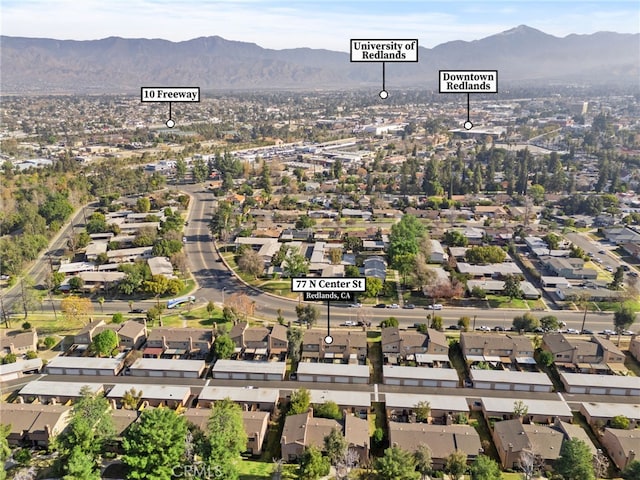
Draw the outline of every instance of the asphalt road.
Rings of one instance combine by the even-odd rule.
[[[267,294],[245,285],[228,270],[217,254],[208,227],[214,205],[214,198],[211,192],[205,190],[202,184],[192,184],[179,187],[193,197],[185,230],[186,243],[184,247],[191,271],[198,285],[195,295],[197,304],[203,305],[212,300],[220,306],[228,296],[237,293],[245,293],[255,302],[255,316],[270,321],[276,321],[279,309],[287,321],[296,322],[295,308],[297,301]],[[379,309],[371,307],[349,308],[345,305],[332,304],[330,314],[332,328],[346,321],[368,321],[374,326],[390,316],[396,317],[403,328],[417,323],[428,323],[428,315],[433,312],[417,308],[413,310],[397,309]],[[445,327],[456,323],[463,316],[468,316],[476,326],[501,327],[510,327],[514,316],[522,315],[523,310],[445,307],[436,313],[443,318]],[[49,250],[53,257],[63,252],[74,226],[83,226],[83,212],[80,208],[73,218],[52,241]],[[585,328],[595,331],[613,328],[613,313],[588,312]],[[584,313],[576,311],[549,311],[570,328],[581,329]],[[47,256],[43,253],[27,274],[38,284],[42,284],[50,267]],[[95,310],[110,313],[129,311],[128,300],[118,300],[107,300],[102,307],[95,305]],[[6,308],[19,300],[20,290],[17,286],[9,291],[5,291],[3,299]],[[592,251],[595,244],[576,233],[569,238],[587,251]],[[327,304],[317,304],[321,312],[318,326],[327,324]],[[136,308],[147,309],[156,303],[153,299],[134,303]],[[51,311],[51,303],[46,299],[42,308]],[[533,312],[540,317],[546,312]],[[615,261],[607,256],[607,261]],[[86,216],[91,212],[87,209]]]

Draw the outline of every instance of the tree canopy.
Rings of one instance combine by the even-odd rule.
[[[221,478],[236,480],[238,476],[238,463],[241,459],[241,453],[247,449],[247,436],[244,427],[241,407],[227,398],[214,403],[208,422],[209,465],[217,468]]]
[[[586,443],[579,439],[573,438],[563,442],[560,452],[560,456],[555,463],[555,470],[566,480],[595,480],[595,476],[592,461],[592,454]]]
[[[396,446],[385,449],[383,456],[376,460],[375,465],[380,478],[384,480],[416,480],[420,478],[421,474],[416,469],[416,460],[412,454]]]
[[[185,453],[185,441],[187,430],[185,418],[169,408],[144,409],[138,422],[134,422],[128,430],[123,439],[123,447],[125,454],[122,459],[129,469],[129,479],[170,480],[174,472],[174,467],[180,465]]]

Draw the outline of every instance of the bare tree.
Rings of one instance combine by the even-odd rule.
[[[531,480],[535,474],[541,471],[544,467],[544,463],[541,457],[530,449],[523,449],[521,452],[518,463],[521,470],[523,474],[524,480]]]
[[[593,467],[596,478],[605,478],[606,475],[610,466],[610,461],[601,449],[598,449],[596,454],[593,457]]]
[[[273,458],[272,460],[274,465],[272,474],[271,479],[274,480],[282,480],[283,472],[283,467],[284,463],[283,459],[281,459]]]
[[[345,480],[349,477],[349,473],[355,468],[357,468],[360,462],[360,457],[356,449],[348,448],[343,458],[338,461],[335,467],[336,471],[336,480]]]

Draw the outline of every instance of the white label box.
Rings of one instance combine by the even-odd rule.
[[[498,70],[439,70],[439,93],[498,93]]]
[[[350,62],[418,62],[418,39],[351,39],[350,48],[351,53]]]
[[[328,277],[318,278],[303,278],[291,278],[291,292],[365,292],[366,288],[366,278],[348,278],[342,277],[332,278]]]
[[[200,102],[200,87],[141,87],[141,102],[181,102],[185,103],[190,102]]]

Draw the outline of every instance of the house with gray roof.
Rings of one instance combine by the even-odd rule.
[[[499,421],[494,424],[492,436],[503,468],[507,469],[518,468],[524,451],[529,452],[541,459],[545,464],[550,465],[560,456],[560,450],[565,437],[563,433],[547,426],[532,424],[524,424],[518,419]]]
[[[433,466],[436,470],[443,468],[449,455],[458,451],[463,452],[467,457],[467,463],[472,463],[477,456],[483,452],[479,435],[473,427],[466,425],[434,425],[423,423],[411,423],[389,422],[389,441],[391,446],[396,446],[406,451],[415,452],[420,445],[427,445],[431,451]]]

